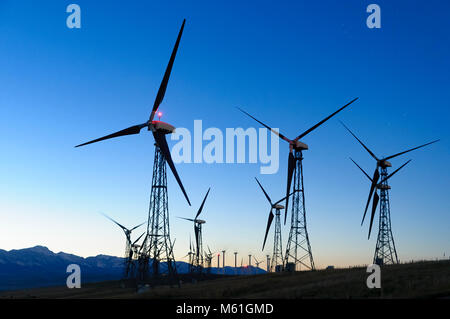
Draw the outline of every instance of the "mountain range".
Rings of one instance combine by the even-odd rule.
[[[119,280],[123,272],[124,258],[114,256],[100,255],[85,258],[63,252],[55,253],[43,246],[36,246],[34,247],[8,251],[0,249],[0,291],[5,291],[52,286],[62,286],[66,285],[66,279],[70,274],[65,272],[69,264],[76,264],[80,266],[81,270],[81,283],[96,282],[111,280]],[[236,272],[243,275],[265,273],[264,270],[250,266],[243,271]],[[189,269],[189,264],[178,260],[176,264],[179,273],[187,273]],[[225,275],[235,275],[235,267],[225,267]],[[210,273],[223,274],[223,269],[212,267]]]

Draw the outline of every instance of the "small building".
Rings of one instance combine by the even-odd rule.
[[[288,272],[295,272],[296,267],[295,264],[295,263],[290,262],[292,263],[287,263],[286,265],[286,269],[284,269]]]

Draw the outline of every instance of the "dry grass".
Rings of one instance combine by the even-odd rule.
[[[159,287],[153,288],[146,292],[137,294],[133,289],[120,288],[119,282],[106,282],[91,284],[87,284],[80,289],[68,289],[64,287],[45,288],[14,292],[0,294],[0,298],[166,298],[206,298],[210,299],[221,298],[270,298],[274,299],[297,298],[421,298],[450,298],[450,261],[430,261],[381,267],[381,281],[382,289],[368,289],[366,285],[367,274],[365,268],[359,268],[328,270],[309,272],[286,273],[239,277],[230,277],[200,282],[193,284],[183,284],[181,288]]]

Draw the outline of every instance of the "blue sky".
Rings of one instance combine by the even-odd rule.
[[[444,1],[377,1],[381,8],[382,28],[374,30],[366,27],[366,6],[374,1],[352,1],[309,2],[241,1],[152,2],[136,1],[72,1],[82,8],[82,27],[78,30],[66,28],[68,1],[1,1],[0,6],[0,147],[0,248],[11,249],[46,244],[50,249],[87,256],[101,254],[122,255],[125,236],[98,212],[106,213],[127,225],[135,225],[147,219],[154,146],[150,133],[121,138],[78,149],[74,145],[147,120],[183,17],[187,22],[164,101],[160,108],[164,114],[162,120],[192,130],[195,119],[202,119],[204,128],[259,127],[234,108],[240,106],[290,137],[296,136],[354,97],[361,99],[304,139],[310,149],[305,152],[304,169],[308,229],[316,266],[362,264],[371,262],[377,236],[367,240],[367,226],[359,226],[369,187],[366,179],[349,160],[350,155],[367,170],[373,170],[374,161],[339,124],[338,118],[350,126],[378,156],[389,155],[440,137],[439,143],[391,161],[396,168],[409,158],[413,161],[391,180],[391,203],[392,225],[399,258],[403,260],[448,256],[450,247],[448,190],[450,186],[449,161],[450,36],[449,3]],[[260,164],[181,164],[177,167],[193,205],[187,205],[172,175],[168,177],[172,237],[177,239],[175,256],[186,255],[192,225],[174,216],[194,216],[208,187],[212,188],[204,210],[204,241],[214,250],[238,250],[242,257],[252,253],[260,259],[271,251],[271,235],[263,253],[261,247],[269,207],[253,178],[259,174]],[[277,174],[258,176],[273,198],[282,198],[285,187],[288,146],[280,140],[280,169]],[[283,227],[283,248],[288,228]]]

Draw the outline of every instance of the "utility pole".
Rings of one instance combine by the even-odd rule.
[[[267,260],[266,262],[267,266],[266,264],[267,268],[267,272],[270,272],[270,255],[266,255]]]
[[[222,257],[223,263],[223,270],[222,268],[224,276],[225,274],[225,250],[222,250],[223,256],[222,254],[223,259]]]
[[[220,254],[218,254],[217,257],[217,274],[219,272],[220,266]]]
[[[235,259],[235,274],[237,274],[237,254],[239,253],[235,252],[234,251]],[[445,258],[445,254],[444,252],[444,256]]]

